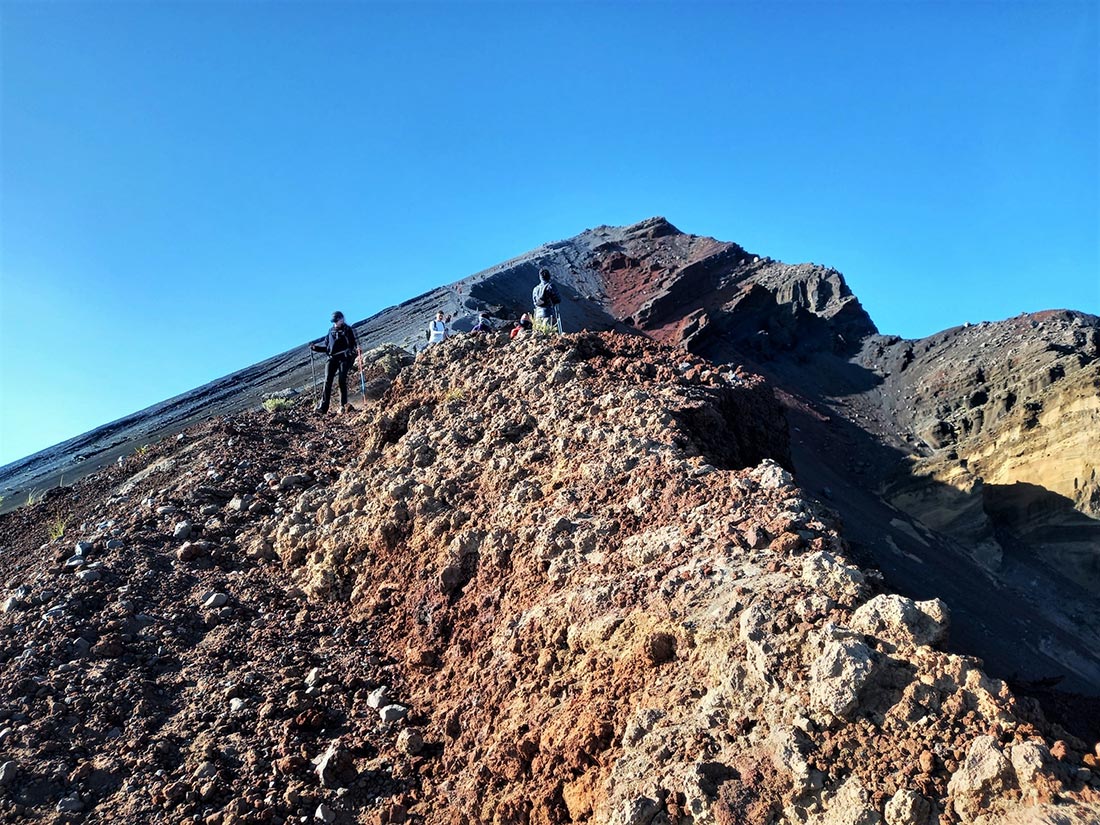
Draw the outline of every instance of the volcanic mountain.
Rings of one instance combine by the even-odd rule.
[[[883,571],[892,587],[915,598],[943,597],[970,619],[955,626],[958,649],[981,656],[996,673],[1026,680],[1060,680],[1065,689],[1100,694],[1100,483],[1100,319],[1080,312],[1051,311],[954,328],[916,341],[881,335],[838,271],[810,264],[788,265],[748,252],[736,244],[683,233],[661,217],[626,227],[596,227],[566,241],[556,242],[378,313],[354,326],[365,348],[394,344],[413,352],[423,347],[426,320],[442,309],[459,332],[469,329],[480,310],[503,322],[529,309],[531,286],[546,266],[565,297],[561,313],[565,329],[609,330],[643,335],[721,363],[741,365],[768,378],[787,410],[794,470],[802,486],[839,510],[856,556]],[[8,509],[38,491],[78,477],[206,418],[256,406],[264,394],[309,386],[305,345],[1,469],[0,486]]]
[[[1100,811],[1096,703],[1047,688],[1100,692],[1095,589],[1100,340],[1097,317],[1062,310],[951,330],[915,342],[881,335],[835,270],[782,264],[653,219],[625,228],[599,227],[446,286],[355,325],[368,351],[368,399],[355,417],[319,419],[302,403],[272,412],[258,410],[261,395],[308,385],[302,347],[4,469],[4,483],[25,490],[64,473],[86,477],[0,517],[0,576],[6,588],[0,622],[0,743],[0,820],[75,822],[406,822],[779,823],[1092,822]],[[501,320],[519,316],[542,266],[562,288],[564,328],[599,331],[557,336],[463,335],[418,353],[426,319],[442,308],[462,331],[481,310]]]

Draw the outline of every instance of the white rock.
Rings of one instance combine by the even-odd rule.
[[[931,816],[931,806],[928,800],[913,790],[906,789],[898,792],[886,803],[884,810],[886,825],[929,825]]]
[[[97,569],[82,568],[76,572],[76,577],[80,580],[86,583],[91,583],[100,580],[101,576],[101,572]]]
[[[192,526],[190,522],[186,521],[177,522],[173,532],[173,538],[177,540],[188,539],[192,532]]]
[[[1043,745],[1032,742],[1025,742],[1012,747],[1010,753],[1011,762],[1019,783],[1023,787],[1034,785],[1035,778],[1042,773],[1045,766],[1049,761],[1050,757],[1048,749]]]
[[[18,772],[18,766],[16,762],[9,760],[0,765],[0,786],[4,786],[13,781]]]
[[[390,688],[387,686],[381,686],[369,694],[366,701],[368,706],[374,709],[379,709],[389,703],[391,696]]]
[[[806,793],[813,788],[813,772],[803,752],[810,740],[800,731],[793,728],[779,727],[769,736],[769,744],[772,754],[772,760],[776,767],[788,775],[793,781],[798,793]]]
[[[202,601],[203,607],[209,609],[215,609],[224,606],[228,600],[228,595],[218,592],[209,592],[203,594]]]
[[[119,539],[110,539],[106,544],[106,549],[120,549],[124,547],[124,542]]]
[[[858,608],[853,615],[850,624],[852,629],[900,646],[936,645],[945,639],[950,623],[948,609],[940,599],[919,602],[897,595],[884,595],[875,597]]]
[[[766,601],[757,601],[744,610],[739,621],[739,632],[741,640],[745,644],[747,653],[747,663],[749,671],[766,684],[774,684],[777,659],[773,643],[774,636],[771,630],[775,617],[774,610]]]
[[[389,723],[398,721],[404,718],[408,712],[408,708],[398,704],[390,704],[379,709],[379,714],[382,721]]]
[[[987,807],[989,800],[1000,796],[1010,785],[1014,777],[1013,766],[998,749],[994,737],[986,735],[974,739],[961,766],[952,776],[948,786],[948,794],[954,797],[956,811],[965,817],[973,817]]]
[[[319,820],[327,824],[335,822],[336,818],[335,812],[326,804],[322,803],[318,807],[315,812],[315,819]]]
[[[850,605],[862,597],[866,590],[865,578],[862,572],[854,567],[843,563],[827,551],[819,551],[804,557],[802,565],[802,579],[814,590],[827,596],[842,605]]]
[[[607,825],[649,825],[661,811],[661,806],[655,801],[647,797],[637,797],[637,798],[625,800],[614,812]]]
[[[857,777],[851,777],[844,782],[833,796],[827,801],[825,814],[810,821],[816,825],[879,825],[883,819],[871,804],[870,796]]]
[[[22,606],[20,601],[16,596],[11,596],[5,600],[0,608],[4,613],[8,613],[18,609]]]
[[[810,670],[810,694],[812,703],[816,708],[826,711],[839,718],[845,718],[858,708],[860,692],[874,669],[873,651],[864,643],[854,638],[828,638],[825,642],[823,651],[812,664]]]
[[[240,712],[246,705],[246,700],[236,697],[230,700],[230,710],[235,713]]]
[[[777,489],[794,486],[793,477],[777,463],[770,459],[765,459],[750,473],[750,477],[754,478],[763,489]]]
[[[93,548],[93,543],[85,541],[80,541],[75,544],[74,549],[75,555],[83,556],[90,552]]]

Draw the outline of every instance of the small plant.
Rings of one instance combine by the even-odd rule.
[[[48,536],[50,540],[57,540],[63,538],[70,520],[66,517],[57,516],[48,524]]]
[[[135,448],[134,454],[138,457],[143,457],[149,452],[150,448],[150,444],[146,444]]]
[[[265,410],[273,413],[279,410],[288,409],[294,406],[296,402],[294,399],[280,397],[270,398],[265,400],[262,405]]]
[[[557,327],[555,322],[539,319],[533,319],[532,333],[537,336],[544,337],[557,334]]]
[[[452,387],[445,392],[444,401],[447,402],[461,401],[465,396],[464,390],[459,387]]]
[[[44,493],[37,489],[32,489],[27,494],[26,505],[33,505],[42,500]]]

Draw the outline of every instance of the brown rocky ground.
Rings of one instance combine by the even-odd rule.
[[[240,414],[208,422],[0,519],[0,573],[6,589],[0,621],[0,822],[425,823],[881,823],[1095,821],[1100,812],[1095,746],[1044,720],[1040,707],[984,674],[978,661],[942,650],[950,617],[939,601],[916,602],[882,592],[877,575],[854,567],[835,516],[794,485],[785,422],[771,390],[760,378],[634,337],[582,334],[552,340],[461,337],[421,354],[389,387],[379,372],[379,403],[349,418],[318,419],[302,409]]]

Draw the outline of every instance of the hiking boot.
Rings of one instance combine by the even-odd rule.
[[[314,408],[314,412],[318,414],[326,414],[329,409],[320,403]]]
[[[341,404],[340,413],[342,415],[346,413],[351,413],[356,411],[356,408],[350,404],[342,405]]]

